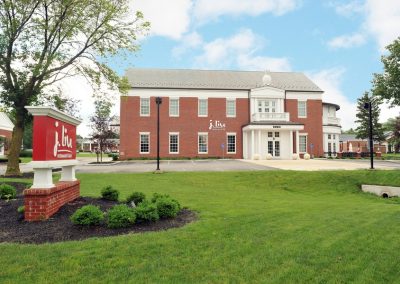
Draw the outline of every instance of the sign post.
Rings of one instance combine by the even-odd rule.
[[[75,168],[77,164],[76,155],[76,127],[81,121],[61,111],[49,107],[29,106],[25,108],[33,115],[33,153],[31,165],[34,171],[34,179],[32,187],[24,191],[25,201],[25,219],[29,221],[47,219],[56,212],[62,205],[79,197],[80,193],[80,184],[75,177]],[[52,169],[62,167],[61,180],[55,185],[52,179]]]

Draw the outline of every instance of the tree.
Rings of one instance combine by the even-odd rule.
[[[95,101],[95,113],[90,118],[91,125],[92,131],[92,140],[97,143],[98,147],[97,153],[100,154],[100,160],[102,163],[102,155],[105,150],[112,147],[114,143],[109,139],[113,139],[115,137],[115,133],[111,130],[110,126],[110,122],[111,122],[113,118],[111,115],[111,111],[112,103],[105,101]]]
[[[20,175],[18,160],[21,147],[23,134],[28,116],[25,106],[37,104],[49,91],[54,84],[66,78],[77,75],[83,75],[94,86],[100,87],[105,81],[109,87],[115,89],[119,84],[120,78],[104,63],[107,57],[122,52],[134,52],[138,50],[136,39],[138,34],[146,32],[150,23],[143,21],[143,14],[139,12],[129,18],[129,0],[3,0],[0,4],[0,101],[5,107],[12,108],[15,112],[15,125],[12,137],[6,175]]]
[[[378,98],[373,97],[367,92],[365,92],[364,95],[357,100],[357,113],[356,115],[357,119],[354,123],[359,124],[355,130],[356,134],[356,138],[367,139],[369,136],[369,110],[364,108],[365,104],[371,102],[372,106],[372,110],[373,140],[376,141],[385,141],[384,131],[382,125],[379,121],[380,110],[379,106],[381,102]]]
[[[342,131],[343,134],[356,134],[355,130],[352,128],[350,128],[350,129]]]
[[[381,60],[384,66],[384,70],[383,74],[374,74],[373,85],[372,92],[374,96],[377,96],[388,101],[392,106],[400,106],[400,38],[399,38],[385,48],[389,51],[389,54],[381,57]]]
[[[387,139],[390,145],[391,144],[394,148],[394,152],[398,153],[400,149],[400,116],[397,117],[388,119],[388,121],[384,123],[384,126],[385,130],[389,132],[388,139]]]

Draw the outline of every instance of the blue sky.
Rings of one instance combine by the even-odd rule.
[[[148,36],[140,38],[141,51],[127,58],[115,57],[109,63],[121,76],[128,67],[181,68],[252,70],[289,71],[304,72],[325,91],[324,100],[340,104],[342,108],[339,114],[344,130],[354,126],[356,99],[371,88],[372,73],[382,71],[381,56],[384,52],[384,47],[400,35],[400,1],[386,0],[252,0],[137,0],[131,2],[132,8],[143,12],[146,19],[151,22],[152,28]],[[388,109],[387,105],[382,105],[382,121],[399,114],[399,109]]]

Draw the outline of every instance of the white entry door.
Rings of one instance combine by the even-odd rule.
[[[280,157],[281,155],[281,147],[280,136],[280,132],[268,132],[267,139],[267,149],[268,153],[272,155],[274,157]]]

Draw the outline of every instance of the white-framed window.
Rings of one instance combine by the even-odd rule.
[[[139,149],[141,154],[149,154],[150,152],[150,133],[148,132],[141,132],[139,133],[140,143],[140,149]]]
[[[179,133],[169,133],[169,153],[172,154],[178,154],[179,152]]]
[[[170,98],[169,101],[169,116],[172,117],[178,117],[179,115],[179,98]]]
[[[150,98],[140,98],[140,116],[150,116]]]
[[[226,116],[229,117],[236,117],[236,100],[232,99],[226,99]]]
[[[302,118],[306,118],[307,116],[307,102],[305,101],[298,101],[298,117]]]
[[[275,113],[277,109],[277,101],[275,100],[258,100],[257,105],[257,109],[259,113]]]
[[[201,154],[207,154],[208,152],[208,133],[198,133],[198,153]]]
[[[302,153],[306,153],[307,151],[307,135],[299,135],[299,152]]]
[[[236,153],[236,133],[227,133],[227,153],[233,154]]]
[[[204,117],[208,116],[208,99],[198,99],[198,116],[203,117]]]

